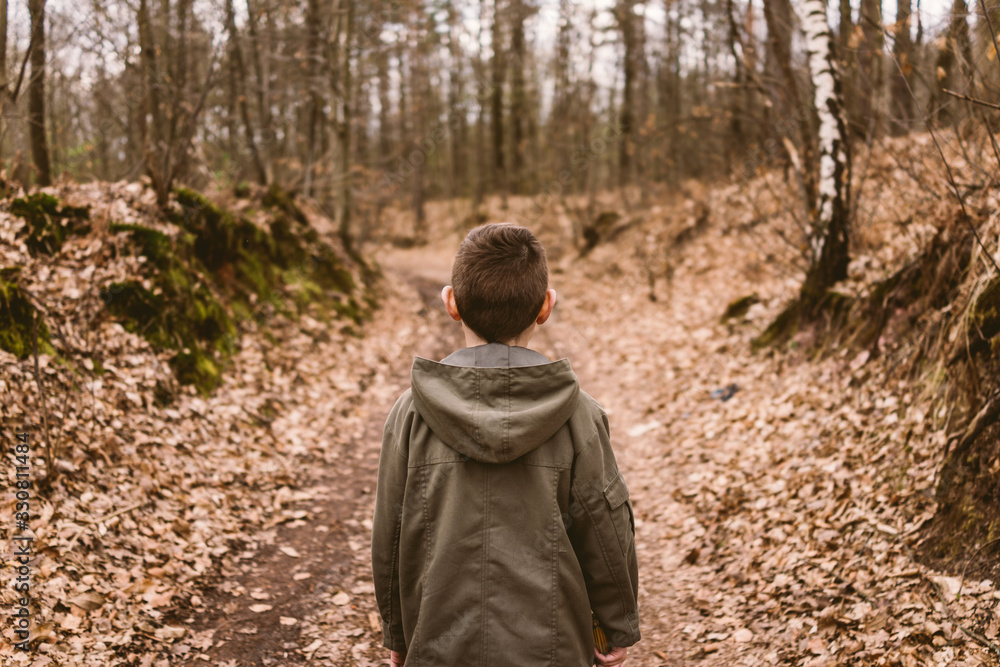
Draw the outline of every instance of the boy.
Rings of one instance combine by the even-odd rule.
[[[385,424],[379,467],[372,541],[372,559],[376,594],[391,665],[458,667],[573,667],[623,664],[629,646],[640,640],[637,603],[637,565],[632,507],[611,447],[606,412],[580,387],[567,359],[554,362],[527,347],[536,327],[547,320],[557,299],[549,287],[545,251],[528,229],[512,224],[490,224],[473,229],[460,246],[453,265],[452,284],[441,293],[449,316],[462,323],[467,346],[439,362],[417,357],[411,370],[411,388],[398,399]],[[614,648],[604,655],[595,650],[591,610]]]

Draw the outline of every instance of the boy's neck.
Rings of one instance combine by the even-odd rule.
[[[533,322],[531,326],[514,339],[506,341],[501,341],[504,345],[528,348],[536,326]],[[476,347],[488,344],[488,342],[480,337],[468,328],[463,321],[462,326],[465,337],[466,347]]]

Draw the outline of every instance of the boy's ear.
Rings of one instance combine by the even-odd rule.
[[[553,288],[546,291],[546,296],[538,316],[536,319],[536,324],[540,325],[545,323],[551,314],[554,307],[557,301],[557,293]]]
[[[461,317],[457,308],[453,289],[450,285],[446,285],[442,290],[441,297],[447,312],[452,319],[456,321],[461,321]]]

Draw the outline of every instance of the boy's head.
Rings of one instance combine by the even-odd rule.
[[[511,223],[482,225],[470,231],[458,250],[453,265],[451,286],[445,287],[442,296],[449,313],[454,319],[462,321],[470,331],[485,342],[521,342],[526,333],[529,338],[533,325],[545,322],[555,303],[555,290],[548,290],[548,273],[545,250],[527,228]]]

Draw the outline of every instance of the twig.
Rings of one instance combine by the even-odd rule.
[[[965,634],[985,648],[991,653],[1000,658],[1000,648],[984,636],[966,627],[956,619],[947,603],[947,599],[942,586],[925,574],[924,578],[934,585],[949,620],[957,627],[962,630]]]
[[[985,548],[994,544],[1000,543],[1000,538],[997,538],[982,545],[971,555],[962,571],[960,579],[960,586],[958,594],[959,596],[964,586],[964,579],[969,566],[978,554]]]
[[[943,92],[953,97],[979,105],[994,109],[1000,110],[1000,104],[985,101],[963,94],[952,91],[947,89],[943,89]]]
[[[937,582],[932,579],[925,573],[921,573],[923,577],[935,587],[944,609],[950,621],[972,639],[978,643],[996,656],[1000,658],[1000,647],[999,647],[981,634],[967,628],[956,619],[949,606],[942,586]],[[899,544],[904,548],[911,562],[916,563],[917,561],[914,554],[908,543],[904,540],[898,539]]]
[[[128,507],[105,515],[96,519],[79,519],[80,522],[85,524],[94,525],[98,524],[134,510],[144,505],[149,501],[144,501]]]
[[[120,515],[130,512],[144,505],[150,501],[145,501],[129,507],[109,514],[93,520],[87,519],[78,519],[80,525],[73,537],[63,550],[64,553],[68,553],[72,550],[79,538],[89,526],[97,525]]]
[[[13,91],[7,90],[6,91],[10,100],[15,103],[18,99],[29,59],[32,51],[35,46],[35,31],[31,29],[31,38],[20,67],[18,78],[15,87]],[[6,89],[6,83],[3,87]]]
[[[52,446],[49,432],[47,402],[43,385],[41,381],[40,375],[38,351],[38,315],[37,311],[33,311],[32,319],[33,325],[33,347],[34,367],[36,383],[39,392],[42,409],[43,429],[46,445],[46,468],[50,483],[54,480],[57,474],[54,467],[54,459]]]
[[[963,451],[983,432],[988,425],[992,424],[1000,413],[1000,394],[995,394],[977,414],[966,428],[955,450],[956,452]]]

